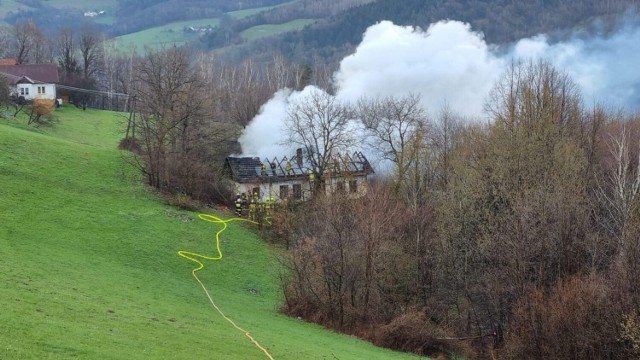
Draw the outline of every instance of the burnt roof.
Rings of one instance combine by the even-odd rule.
[[[259,178],[261,170],[261,162],[259,158],[245,157],[227,157],[226,162],[227,166],[231,169],[232,175],[235,181],[244,182],[254,180],[259,181]]]
[[[290,179],[293,177],[307,177],[311,167],[307,165],[303,159],[295,156],[269,159],[266,158],[262,160],[256,157],[235,157],[231,156],[226,158],[226,165],[231,171],[232,177],[234,181],[242,183],[251,182],[267,182]],[[325,169],[327,175],[347,174],[366,175],[373,174],[374,170],[364,155],[360,152],[356,152],[351,155],[347,154],[343,156],[338,155],[332,163],[327,165]],[[262,164],[264,163],[266,167],[266,176],[262,176]]]
[[[26,76],[36,82],[47,83],[58,83],[59,79],[57,67],[55,64],[19,64],[15,65],[0,65],[0,73],[7,75],[14,83],[18,80]]]

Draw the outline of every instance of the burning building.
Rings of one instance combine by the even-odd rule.
[[[246,194],[250,197],[256,194],[263,201],[270,198],[276,201],[291,200],[309,200],[317,190],[327,195],[337,193],[357,197],[363,195],[367,188],[367,177],[375,172],[366,157],[360,152],[335,156],[332,162],[323,166],[323,172],[319,175],[319,169],[313,167],[304,158],[300,149],[295,156],[269,159],[261,159],[257,157],[227,157],[225,163],[235,184],[237,193]]]

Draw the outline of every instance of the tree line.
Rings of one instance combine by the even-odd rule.
[[[612,359],[637,357],[640,343],[638,320],[640,305],[640,197],[640,119],[635,115],[584,105],[578,88],[569,76],[545,62],[514,63],[495,86],[485,105],[491,120],[487,125],[462,120],[446,104],[433,119],[419,105],[418,96],[364,99],[349,106],[366,130],[366,139],[394,165],[392,175],[371,185],[365,197],[329,196],[280,212],[274,219],[276,237],[288,250],[281,260],[287,270],[281,275],[285,312],[366,339],[382,346],[429,356],[459,354],[473,358],[538,359]],[[327,107],[312,100],[307,105],[325,115]]]
[[[420,106],[420,97],[414,94],[384,98],[363,98],[350,105],[332,97],[328,70],[292,66],[281,56],[275,56],[266,68],[248,60],[240,67],[225,65],[209,55],[192,62],[185,49],[173,48],[149,53],[136,63],[133,90],[139,97],[132,122],[141,168],[151,185],[173,196],[175,205],[184,205],[184,194],[212,202],[229,201],[233,192],[221,166],[225,155],[237,149],[226,139],[234,139],[276,89],[286,86],[301,89],[310,83],[320,87],[289,108],[285,121],[290,143],[303,147],[319,178],[332,157],[347,150],[357,134],[393,166],[389,176],[372,182],[363,198],[336,195],[314,198],[310,203],[290,204],[273,215],[272,239],[286,247],[282,261],[283,312],[402,351],[431,355],[461,354],[473,358],[538,359],[625,359],[639,355],[640,261],[640,119],[635,115],[598,106],[585,107],[580,90],[568,75],[545,62],[514,63],[494,87],[484,106],[491,122],[481,123],[462,119],[445,103],[435,116]],[[363,129],[362,134],[352,131],[354,123]]]
[[[315,56],[321,56],[324,60],[340,59],[352,51],[361,42],[364,31],[371,25],[383,20],[389,20],[398,25],[419,26],[425,29],[432,23],[445,19],[453,19],[469,23],[475,31],[483,32],[487,43],[506,44],[542,33],[557,37],[566,37],[566,33],[578,29],[582,31],[608,31],[622,14],[633,11],[640,4],[639,0],[627,0],[609,1],[587,0],[569,2],[557,0],[543,1],[522,1],[500,0],[483,1],[451,0],[424,1],[418,0],[397,1],[389,0],[379,0],[352,7],[326,17],[300,31],[291,32],[245,45],[247,52],[254,54],[262,53],[266,49],[277,49],[291,59],[305,59],[309,61]],[[215,41],[215,34],[211,34],[209,39],[205,37],[204,43],[213,48],[226,44]],[[292,6],[259,16],[280,16],[286,11],[296,9]],[[598,19],[597,23],[592,27],[594,19]],[[250,17],[242,22],[250,22]]]

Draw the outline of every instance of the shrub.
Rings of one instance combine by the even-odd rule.
[[[620,340],[628,344],[631,351],[637,358],[640,358],[640,313],[637,311],[635,311],[623,316],[622,329],[621,328]]]
[[[613,304],[614,288],[599,275],[591,276],[575,276],[559,283],[546,294],[538,289],[533,290],[516,304],[505,351],[508,358],[521,359],[601,359],[624,358],[624,350],[617,341],[618,335],[618,325],[621,321],[618,311],[620,307]]]
[[[415,310],[404,312],[388,324],[380,327],[375,331],[373,342],[377,345],[401,351],[414,353],[420,355],[439,356],[443,355],[448,356],[452,354],[474,357],[470,346],[459,340],[454,339],[449,333],[435,324],[422,312]]]

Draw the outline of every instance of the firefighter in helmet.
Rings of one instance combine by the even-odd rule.
[[[287,175],[294,175],[292,164],[290,160],[287,160],[286,165],[286,169]]]
[[[235,205],[235,211],[237,216],[241,218],[242,214],[243,201],[241,196],[240,193],[237,193],[236,198],[234,203]]]

